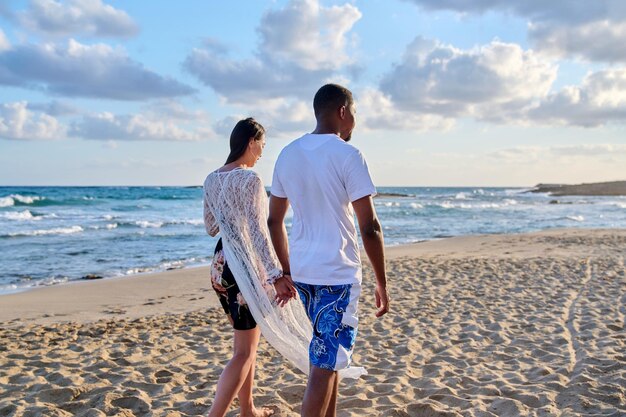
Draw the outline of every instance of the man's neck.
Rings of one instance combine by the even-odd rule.
[[[332,126],[328,124],[322,124],[318,123],[315,129],[312,133],[313,134],[332,134],[336,135],[340,137],[340,131],[338,127],[336,126]]]

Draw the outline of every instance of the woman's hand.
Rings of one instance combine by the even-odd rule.
[[[291,298],[297,297],[297,291],[293,282],[289,274],[285,274],[279,278],[275,281],[274,286],[276,291],[276,295],[275,300],[280,307],[284,307],[288,303]]]

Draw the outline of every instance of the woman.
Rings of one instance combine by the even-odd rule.
[[[281,268],[271,245],[267,225],[267,195],[260,177],[251,169],[261,156],[265,145],[265,129],[251,117],[237,123],[230,136],[230,153],[224,166],[208,175],[204,183],[204,222],[208,233],[213,237],[219,232],[221,237],[216,247],[212,270],[212,282],[222,305],[234,329],[234,349],[233,356],[221,374],[217,386],[216,397],[210,410],[209,417],[225,415],[235,396],[238,395],[242,417],[270,416],[274,412],[267,408],[255,409],[252,396],[257,349],[261,330],[267,340],[283,355],[304,372],[308,372],[308,345],[310,341],[311,328],[301,303],[285,303],[289,300],[276,300],[273,283],[279,279],[291,279]]]

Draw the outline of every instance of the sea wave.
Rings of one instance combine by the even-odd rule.
[[[585,220],[584,216],[580,215],[576,215],[578,216],[565,216],[565,218],[563,219],[575,221],[578,222],[582,222]]]
[[[70,227],[61,228],[45,229],[39,230],[25,231],[10,233],[6,235],[0,235],[0,236],[5,237],[23,237],[32,236],[55,235],[62,235],[80,233],[85,230],[80,226],[75,225]]]
[[[143,221],[135,221],[134,224],[142,228],[159,228],[163,226],[165,222],[156,221],[150,222],[152,221],[147,221],[141,220]]]
[[[457,203],[450,201],[445,201],[441,203],[430,204],[428,205],[440,207],[446,209],[465,209],[469,210],[492,209],[496,209],[503,208],[519,204],[516,200],[512,199],[505,199],[500,203],[491,203],[487,202],[481,203]]]
[[[38,202],[45,200],[45,197],[37,196],[26,196],[18,194],[11,194],[11,195],[0,197],[0,207],[4,207],[26,205],[32,205]]]
[[[23,210],[25,211],[17,212],[12,212],[0,213],[0,218],[4,218],[10,220],[15,220],[19,221],[28,220],[39,220],[44,216],[36,216],[32,214],[29,210]]]
[[[184,219],[180,220],[172,220],[168,221],[148,220],[124,221],[117,221],[117,224],[121,227],[138,227],[143,229],[152,228],[161,228],[170,226],[181,225],[189,225],[196,226],[203,225],[203,219]],[[110,220],[114,217],[108,217],[107,220]]]
[[[117,223],[112,223],[102,226],[91,226],[90,228],[94,230],[106,229],[109,230],[115,229],[119,226],[118,225]]]

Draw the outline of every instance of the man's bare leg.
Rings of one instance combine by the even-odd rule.
[[[338,387],[339,377],[337,373],[335,373],[336,375],[332,394],[325,417],[336,417],[338,390]]]
[[[311,366],[308,382],[303,401],[301,413],[301,417],[326,417],[332,399],[335,397],[334,402],[336,403],[336,395],[338,377],[336,371],[332,371]],[[334,416],[334,414],[329,415]]]

